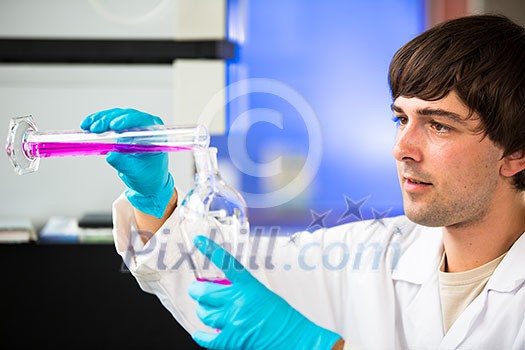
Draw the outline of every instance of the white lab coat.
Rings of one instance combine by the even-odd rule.
[[[274,240],[265,237],[252,244],[250,249],[256,252],[258,268],[246,259],[242,261],[257,278],[312,321],[341,335],[346,340],[345,349],[411,349],[525,349],[525,234],[515,243],[495,271],[482,292],[465,310],[444,336],[437,273],[442,251],[441,229],[424,227],[411,222],[404,216],[352,223],[310,233],[304,232]],[[190,333],[198,329],[206,329],[195,315],[195,302],[187,295],[187,288],[195,277],[180,252],[182,241],[173,231],[176,212],[144,247],[135,234],[133,212],[129,202],[122,195],[114,204],[114,231],[116,248],[144,291],[155,294],[181,325]],[[268,249],[272,252],[268,258]]]

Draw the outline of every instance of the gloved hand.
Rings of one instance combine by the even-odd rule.
[[[145,153],[127,154],[115,152],[109,152],[106,157],[107,162],[118,171],[119,176],[127,187],[125,195],[134,207],[143,212],[161,219],[174,191],[174,181],[168,170],[168,153]],[[131,128],[137,128],[158,125],[163,125],[163,121],[158,117],[133,109],[125,109],[115,108],[91,114],[82,121],[80,127],[94,133],[102,133],[108,131],[120,131]]]
[[[201,347],[216,349],[331,349],[340,336],[333,332],[316,325],[293,308],[283,299],[268,289],[254,277],[231,255],[213,241],[203,236],[196,236],[194,240],[195,246],[223,271],[232,284],[228,285],[216,284],[212,282],[193,282],[189,288],[189,295],[198,302],[197,314],[204,324],[219,330],[214,333],[197,331],[191,336]]]

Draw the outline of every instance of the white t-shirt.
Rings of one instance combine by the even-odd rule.
[[[462,272],[457,272],[453,273],[445,272],[446,254],[444,253],[440,266],[439,277],[439,282],[443,321],[444,332],[446,333],[454,322],[459,316],[468,306],[481,292],[505,255],[503,254],[495,259],[485,264],[474,269]]]

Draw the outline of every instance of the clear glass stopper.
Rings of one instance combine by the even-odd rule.
[[[20,117],[12,118],[10,122],[6,145],[5,149],[10,161],[13,166],[16,173],[21,175],[38,170],[39,162],[40,158],[31,156],[27,151],[24,146],[26,143],[26,139],[29,134],[37,130],[33,117],[29,115]]]

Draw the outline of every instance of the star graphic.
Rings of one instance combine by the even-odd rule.
[[[307,228],[308,229],[317,226],[321,226],[319,227],[324,228],[326,227],[324,221],[329,214],[332,210],[329,210],[321,214],[319,214],[313,210],[310,210],[313,220],[312,221]]]
[[[386,226],[385,225],[382,219],[384,219],[388,215],[391,210],[391,208],[383,212],[378,212],[376,209],[372,208],[372,211],[374,219],[372,222],[372,224],[378,223],[382,225],[382,226]]]
[[[361,209],[364,204],[369,198],[369,197],[364,198],[357,202],[355,202],[350,198],[345,195],[344,196],[347,208],[346,210],[338,220],[338,223],[347,218],[353,215],[355,217],[360,220],[362,220],[363,219],[361,211]]]
[[[297,244],[296,240],[299,234],[300,233],[295,233],[289,236],[289,242],[287,243],[293,243],[294,245],[298,245]]]

